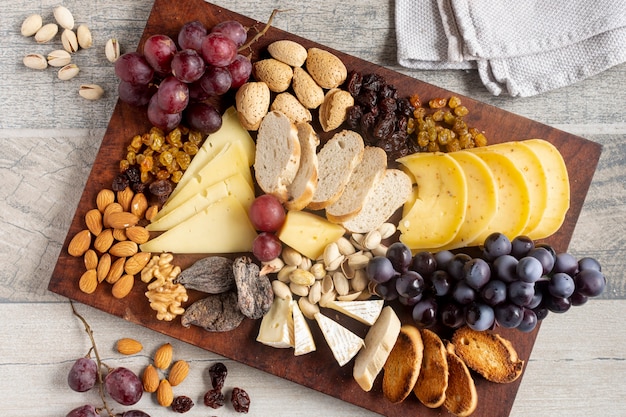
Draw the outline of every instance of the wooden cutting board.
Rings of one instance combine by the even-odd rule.
[[[198,328],[182,328],[180,321],[162,322],[157,320],[144,295],[145,285],[138,280],[131,294],[120,301],[111,296],[110,285],[100,285],[94,294],[86,295],[78,289],[78,280],[84,271],[83,258],[74,258],[66,252],[71,237],[84,228],[84,214],[95,205],[95,197],[99,190],[110,187],[128,143],[133,136],[148,131],[150,127],[144,109],[133,108],[118,101],[84,190],[49,284],[49,290],[119,317],[278,376],[387,416],[403,416],[410,415],[433,416],[449,414],[443,409],[430,410],[421,405],[413,395],[399,405],[392,404],[382,396],[380,377],[371,392],[363,392],[352,378],[352,362],[342,367],[337,364],[315,323],[310,324],[318,348],[317,352],[294,358],[292,349],[275,349],[255,342],[260,321],[245,320],[236,330],[224,333],[210,333]],[[562,154],[569,169],[571,192],[571,206],[561,230],[545,241],[559,251],[566,251],[601,152],[601,145],[456,94],[471,113],[465,118],[469,124],[483,130],[491,143],[542,137],[554,144]],[[139,51],[150,34],[165,34],[175,39],[181,26],[188,21],[199,19],[209,28],[222,20],[234,19],[249,27],[263,28],[264,24],[200,0],[182,0],[178,1],[156,0],[139,45]],[[283,39],[295,40],[307,48],[315,46],[331,51],[341,58],[349,70],[358,70],[365,74],[375,72],[384,76],[389,83],[396,86],[402,97],[418,93],[424,102],[436,97],[450,97],[453,93],[277,29],[272,28],[252,46],[253,59],[263,56],[266,46],[273,41]],[[479,401],[474,417],[509,416],[521,379],[506,385],[493,384],[475,377]],[[515,330],[498,330],[511,340],[523,359],[528,361],[539,327],[528,335]],[[176,263],[184,267],[196,260],[199,256],[176,256]],[[222,110],[232,103],[232,94],[225,96],[221,104]],[[367,329],[351,324],[352,329],[364,337]],[[336,312],[327,312],[333,318],[342,320]]]

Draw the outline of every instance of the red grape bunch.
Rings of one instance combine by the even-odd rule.
[[[167,132],[184,122],[189,128],[208,134],[217,131],[221,126],[221,115],[214,106],[207,102],[209,98],[222,95],[243,85],[250,77],[252,66],[249,58],[238,53],[238,49],[244,44],[247,38],[247,31],[240,22],[229,20],[217,24],[209,30],[199,21],[192,21],[183,25],[178,34],[176,41],[164,34],[152,35],[145,41],[142,52],[130,52],[121,56],[115,63],[115,72],[120,80],[118,90],[120,100],[134,106],[147,106],[147,115],[151,124]]]

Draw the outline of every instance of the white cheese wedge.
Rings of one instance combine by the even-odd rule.
[[[227,196],[232,196],[238,200],[247,212],[255,197],[254,191],[245,179],[241,173],[237,173],[222,181],[212,185],[193,196],[177,207],[171,210],[167,214],[147,225],[146,229],[150,231],[164,231],[172,228],[196,214],[215,202]]]
[[[373,325],[379,316],[384,306],[384,300],[370,300],[348,301],[333,300],[326,304],[325,307],[338,311],[362,323],[370,326]]]
[[[277,348],[289,348],[294,346],[294,323],[292,313],[293,302],[291,298],[284,299],[275,297],[269,311],[263,317],[260,326],[259,332],[256,340],[263,344]]]
[[[387,306],[382,311],[378,319],[369,330],[365,338],[365,347],[360,351],[355,360],[353,371],[353,377],[359,385],[364,391],[370,391],[377,376],[382,369],[389,355],[395,344],[400,332],[401,322],[391,307]]]
[[[157,220],[171,212],[193,196],[200,193],[212,185],[216,184],[237,173],[241,174],[252,188],[253,186],[252,177],[242,145],[238,142],[226,143],[218,154],[212,159],[185,184],[177,186],[178,193],[170,196],[155,219]]]
[[[325,316],[320,313],[316,313],[314,317],[322,332],[326,341],[339,365],[343,366],[347,363],[363,348],[364,344],[363,339],[333,320]]]
[[[294,355],[297,356],[306,354],[316,350],[316,346],[309,326],[305,318],[296,301],[291,301],[292,305],[293,326],[294,342]]]
[[[162,252],[183,253],[223,253],[250,252],[252,248],[252,243],[257,235],[256,231],[249,220],[247,212],[236,198],[232,196],[227,196],[212,204],[196,214],[167,231],[143,244],[140,247],[143,252],[149,252],[158,253]]]
[[[345,234],[345,229],[341,226],[330,222],[324,218],[308,212],[302,211],[288,211],[283,225],[277,234],[278,238],[284,243],[311,259],[317,259],[323,252],[326,246],[331,243],[336,241]]]
[[[172,198],[212,159],[216,156],[225,144],[240,141],[245,154],[248,167],[252,166],[254,162],[255,150],[255,144],[248,131],[241,126],[236,111],[234,107],[229,107],[222,116],[222,124],[219,130],[208,136],[192,160],[171,196]]]

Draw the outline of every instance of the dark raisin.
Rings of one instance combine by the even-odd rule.
[[[218,362],[214,364],[209,368],[209,374],[213,388],[220,390],[223,388],[226,376],[228,372],[226,367],[222,362]]]
[[[396,100],[398,112],[404,116],[410,117],[412,116],[415,109],[415,108],[411,103],[408,98],[404,97]]]
[[[131,183],[131,186],[132,190],[136,193],[145,193],[146,189],[148,188],[147,184],[146,184],[142,182],[137,182],[135,183]]]
[[[388,84],[383,84],[379,90],[378,94],[380,98],[391,98],[396,99],[397,97],[397,91],[395,87],[395,86]]]
[[[250,398],[246,391],[240,388],[236,387],[232,389],[231,400],[235,411],[242,413],[248,413],[250,405]]]
[[[368,109],[371,109],[375,107],[377,103],[378,97],[375,91],[369,90],[363,90],[355,99],[356,103],[361,105]]]
[[[189,397],[185,396],[178,396],[176,397],[175,397],[171,405],[173,411],[179,413],[184,413],[190,410],[194,405],[193,401]]]
[[[379,102],[378,106],[381,113],[395,113],[397,109],[398,108],[396,99],[390,97],[386,97],[379,101]]]
[[[363,81],[362,88],[373,91],[377,92],[381,90],[381,89],[386,83],[383,77],[378,74],[372,73],[364,76]]]
[[[125,174],[128,178],[131,183],[140,183],[141,181],[141,173],[139,167],[136,165],[130,165],[124,172]]]
[[[375,138],[380,139],[387,139],[392,135],[395,130],[395,125],[396,119],[394,113],[388,113],[381,116],[378,120],[374,126],[372,133]]]
[[[359,126],[359,122],[363,114],[363,110],[360,106],[356,105],[348,108],[346,117],[347,117],[346,121],[347,125],[350,129],[356,130]]]
[[[220,389],[211,389],[205,393],[204,398],[204,404],[209,407],[216,409],[224,405],[225,403],[225,397]]]
[[[349,76],[347,82],[347,89],[350,94],[354,97],[358,96],[361,90],[363,78],[361,73],[356,71],[352,71]]]
[[[124,190],[129,185],[129,181],[126,175],[122,174],[118,174],[114,179],[112,183],[112,190],[116,192]]]

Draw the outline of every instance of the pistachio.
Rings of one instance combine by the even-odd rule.
[[[378,229],[379,233],[381,234],[381,238],[384,239],[390,238],[396,231],[396,226],[392,223],[386,222],[381,225]]]
[[[76,35],[73,31],[69,29],[65,29],[61,36],[62,43],[65,50],[70,53],[75,53],[78,49],[78,41]]]
[[[61,80],[68,80],[76,76],[79,72],[79,67],[75,64],[68,64],[61,68],[58,72],[58,78]]]
[[[120,46],[118,41],[114,38],[112,38],[107,41],[105,45],[105,53],[106,57],[109,61],[113,63],[117,61],[117,60],[120,56]]]
[[[104,93],[103,88],[98,85],[94,84],[84,84],[79,87],[79,95],[84,98],[90,100],[96,100],[102,97]]]
[[[48,64],[47,60],[43,55],[39,54],[28,54],[23,58],[23,62],[25,66],[29,68],[34,69],[42,70],[47,68]]]
[[[65,7],[60,5],[54,8],[53,14],[55,19],[60,26],[66,29],[73,29],[74,25],[74,19],[72,13]]]
[[[372,250],[378,247],[381,243],[382,238],[381,233],[377,230],[373,230],[366,234],[362,242],[364,247],[369,250]]]
[[[33,36],[42,26],[42,16],[38,14],[34,14],[27,17],[23,22],[21,28],[21,35],[28,37]]]
[[[58,26],[52,22],[41,27],[35,34],[35,39],[37,43],[45,43],[51,40],[58,32]]]
[[[71,55],[67,51],[63,50],[54,50],[48,54],[47,59],[49,65],[55,67],[63,67],[71,62]]]
[[[86,49],[90,48],[93,44],[92,34],[89,28],[84,24],[80,24],[77,29],[77,41],[81,48]]]

